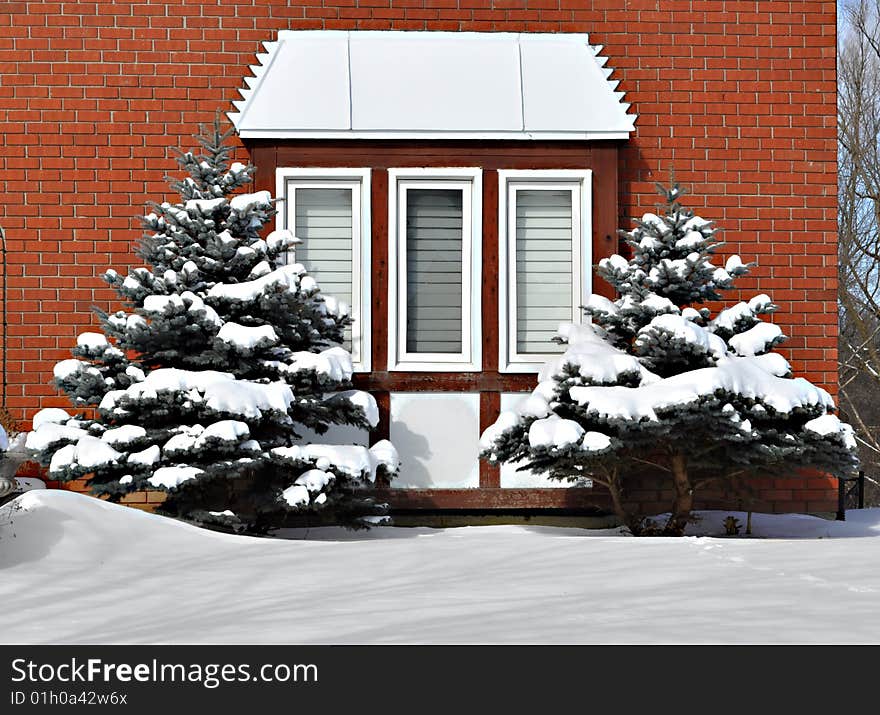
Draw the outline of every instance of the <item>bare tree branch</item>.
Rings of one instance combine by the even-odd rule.
[[[840,328],[838,350],[841,412],[854,425],[863,463],[868,470],[880,471],[880,324],[880,143],[880,0],[844,0],[841,4],[841,29],[838,51],[838,158],[839,170],[838,193],[838,295]],[[880,498],[880,490],[875,490],[875,498]]]

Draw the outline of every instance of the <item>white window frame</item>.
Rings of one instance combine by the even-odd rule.
[[[515,223],[516,219],[515,195],[517,190],[540,189],[564,189],[573,191],[572,212],[572,301],[571,322],[581,324],[584,318],[581,306],[586,304],[592,287],[592,188],[592,170],[499,170],[498,214],[499,262],[499,371],[503,373],[537,373],[547,360],[558,357],[557,353],[536,354],[521,354],[517,352],[516,277]]]
[[[449,168],[392,168],[388,170],[389,192],[388,200],[389,254],[389,313],[388,336],[389,340],[388,371],[433,371],[480,372],[481,365],[482,188],[482,169],[478,167],[453,167]],[[410,188],[461,189],[463,194],[462,291],[462,350],[459,354],[445,353],[410,353],[406,351],[407,306],[406,241],[406,193]]]
[[[371,168],[314,168],[284,167],[276,169],[276,195],[285,205],[276,215],[277,229],[295,228],[295,189],[322,188],[346,188],[352,190],[352,296],[351,315],[353,319],[352,332],[352,359],[354,372],[370,372],[371,365]],[[295,245],[290,252],[295,261]]]

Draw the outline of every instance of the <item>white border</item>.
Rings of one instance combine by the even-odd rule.
[[[516,260],[515,251],[510,250],[511,237],[507,229],[516,206],[509,196],[519,188],[565,188],[580,194],[580,201],[573,203],[573,250],[572,263],[580,268],[572,277],[572,322],[579,323],[584,319],[580,307],[587,302],[592,287],[592,170],[499,170],[498,211],[499,265],[499,371],[503,373],[537,373],[546,361],[558,356],[554,353],[521,355],[516,352],[515,332],[516,328]]]
[[[388,300],[388,336],[389,342],[388,371],[414,371],[431,372],[440,371],[479,372],[481,368],[482,183],[482,169],[478,167],[453,167],[449,168],[388,168],[389,295]],[[443,353],[405,353],[406,337],[406,291],[400,287],[406,286],[405,244],[401,239],[405,234],[405,211],[399,210],[405,190],[416,187],[439,188],[460,188],[464,194],[463,245],[462,298],[462,351],[459,355]]]
[[[288,199],[289,186],[293,185],[298,188],[321,187],[331,187],[348,188],[352,190],[353,233],[352,238],[352,297],[351,314],[354,321],[352,328],[352,359],[354,372],[370,372],[371,365],[371,168],[318,168],[278,167],[276,171],[276,196],[286,204],[276,217],[277,229],[287,228],[295,203]],[[295,258],[295,246],[292,252]]]

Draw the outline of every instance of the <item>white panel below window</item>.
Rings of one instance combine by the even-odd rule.
[[[390,439],[398,451],[401,461],[400,475],[390,483],[396,488],[438,489],[461,488],[475,488],[479,486],[478,442],[479,438],[479,395],[455,393],[390,393],[391,422],[390,427]]]
[[[500,483],[502,488],[568,488],[575,485],[571,483],[548,478],[545,473],[537,473],[530,471],[517,471],[519,463],[501,464],[500,471]],[[501,393],[500,398],[500,411],[514,411],[520,401],[528,397],[529,393]],[[591,480],[586,480],[576,486],[589,487],[593,486]]]

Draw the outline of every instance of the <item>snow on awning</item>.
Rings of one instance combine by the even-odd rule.
[[[244,78],[248,88],[240,90],[243,99],[233,103],[237,111],[228,114],[242,138],[469,139],[626,139],[634,129],[635,117],[623,99],[599,46],[589,45],[587,34],[366,31],[281,31],[276,41],[263,43],[266,50],[251,69],[255,76]]]

